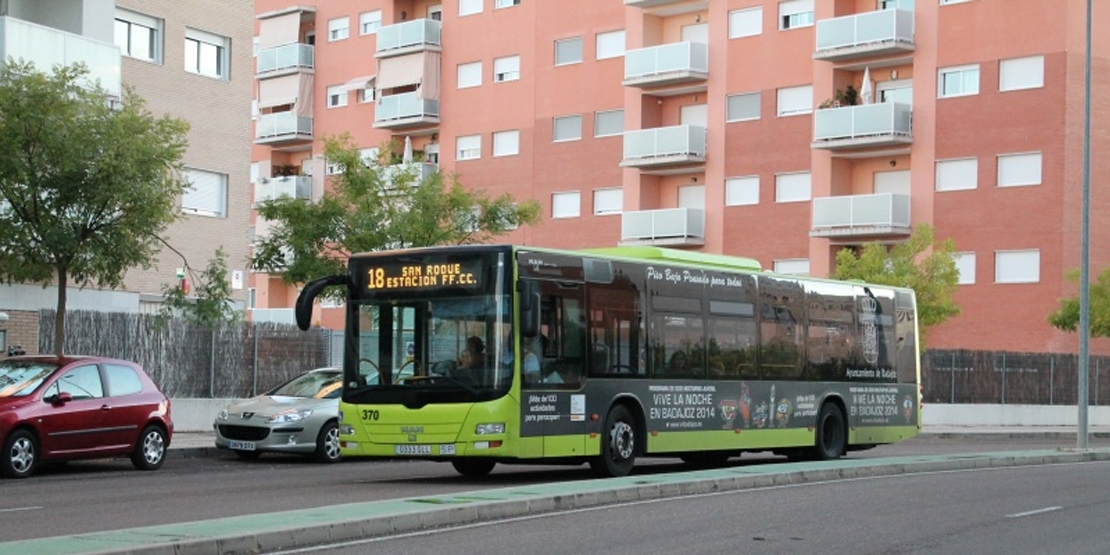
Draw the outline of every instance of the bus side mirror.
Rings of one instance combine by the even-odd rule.
[[[540,295],[538,284],[533,281],[519,281],[518,289],[520,302],[520,332],[523,337],[530,338],[536,337],[540,332]]]
[[[303,331],[307,331],[310,328],[313,303],[316,297],[327,287],[335,285],[348,285],[349,281],[346,275],[333,275],[310,282],[303,288],[298,297],[295,307],[295,316],[298,327]]]

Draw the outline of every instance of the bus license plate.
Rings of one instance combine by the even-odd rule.
[[[235,450],[248,451],[252,451],[256,450],[256,446],[255,442],[240,441],[234,440],[229,440],[228,445],[229,449]]]
[[[410,445],[406,444],[404,445],[395,445],[395,454],[402,455],[431,455],[431,445]]]

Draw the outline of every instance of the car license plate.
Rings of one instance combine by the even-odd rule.
[[[256,450],[256,446],[255,442],[251,442],[234,440],[229,440],[228,445],[229,448],[234,450],[251,451]]]
[[[395,454],[402,455],[431,455],[431,445],[412,445],[406,444],[404,445],[395,445]]]

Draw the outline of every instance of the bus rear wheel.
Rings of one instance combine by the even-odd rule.
[[[480,477],[487,476],[493,469],[496,463],[492,461],[480,459],[460,459],[451,461],[451,463],[457,472],[464,476],[473,477]]]
[[[629,475],[634,464],[637,447],[636,421],[627,407],[623,405],[616,405],[610,411],[605,421],[601,443],[600,455],[590,460],[590,465],[594,472],[601,477],[621,477]]]
[[[835,404],[830,402],[823,405],[817,419],[816,428],[815,446],[813,450],[813,455],[816,460],[832,460],[837,459],[844,455],[847,435],[845,419],[843,413]]]

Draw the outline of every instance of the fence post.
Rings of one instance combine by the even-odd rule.
[[[1005,405],[1006,401],[1006,354],[1004,351],[1002,354],[1001,377],[1001,399],[1000,403]]]
[[[1050,357],[1050,405],[1054,405],[1054,376],[1055,358],[1055,354],[1051,354]]]
[[[1101,359],[1096,359],[1096,366],[1094,396],[1094,403],[1097,407],[1098,403],[1099,386],[1100,376],[1100,367]]]
[[[955,361],[955,350],[951,353],[950,376],[950,403],[955,405],[955,376],[956,372]]]
[[[258,368],[259,364],[258,357],[258,336],[257,323],[253,321],[250,324],[251,327],[253,355],[252,360],[252,377],[251,392],[250,396],[253,397],[257,395],[257,390]]]
[[[215,385],[215,375],[216,371],[215,367],[216,351],[216,333],[215,326],[212,326],[210,333],[211,340],[210,351],[210,391],[209,389],[210,398],[214,399],[216,398]]]

